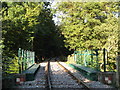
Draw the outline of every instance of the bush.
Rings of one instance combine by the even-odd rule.
[[[18,61],[18,57],[14,57],[13,59],[9,57],[3,57],[3,70],[2,68],[3,72],[2,70],[3,76],[8,74],[15,73],[19,73],[19,68]]]

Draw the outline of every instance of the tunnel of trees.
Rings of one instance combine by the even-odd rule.
[[[93,3],[89,2],[85,3],[81,2],[64,2],[56,3],[55,9],[51,7],[51,3],[47,2],[2,2],[2,34],[2,38],[0,41],[0,43],[4,43],[0,46],[2,49],[3,67],[3,71],[5,73],[14,73],[18,72],[17,67],[17,60],[18,48],[22,48],[26,50],[36,51],[35,52],[36,56],[40,57],[38,58],[44,57],[48,58],[51,57],[62,56],[66,56],[71,54],[76,50],[93,49],[97,49],[106,48],[109,52],[110,58],[111,60],[115,60],[115,56],[117,55],[118,45],[118,18],[120,2],[95,2]],[[56,24],[53,19],[53,18],[56,13],[62,13],[62,15],[57,17],[59,21],[60,19],[60,23]],[[6,67],[6,62],[7,64],[7,71],[4,67]],[[10,58],[14,58],[15,59],[10,59]]]

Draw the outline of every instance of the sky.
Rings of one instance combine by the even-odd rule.
[[[61,12],[56,12],[53,17],[53,19],[56,25],[59,25],[61,21],[61,19],[59,17],[64,14]],[[53,9],[56,9],[57,8],[56,4],[58,3],[54,1],[53,1],[51,5],[52,10]]]

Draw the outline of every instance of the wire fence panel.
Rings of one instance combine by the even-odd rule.
[[[102,57],[107,55],[106,54],[105,52],[104,54],[106,55],[103,55],[103,51],[103,50],[96,49],[94,50],[87,50],[75,51],[74,54],[74,59],[76,62],[76,63],[81,65],[84,66],[90,67],[95,69],[100,70],[100,67],[101,63],[105,63],[102,61],[106,60],[105,61],[108,59]]]
[[[18,53],[18,59],[19,69],[19,73],[20,73],[24,70],[25,70],[31,66],[35,63],[35,52],[30,51],[19,48]]]

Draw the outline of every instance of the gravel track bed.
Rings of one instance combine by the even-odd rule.
[[[48,64],[46,63],[42,63],[41,62],[40,67],[37,73],[36,72],[35,80],[33,81],[27,81],[18,86],[18,88],[45,88],[46,86],[46,81],[45,70],[45,66]]]
[[[65,72],[63,68],[60,67],[57,63],[58,62],[50,62],[50,70],[51,68],[50,72],[51,70],[50,74],[52,86],[52,88],[83,88],[83,86],[78,84],[75,80],[72,79],[70,75],[66,72]]]
[[[106,85],[98,81],[91,81],[86,78],[80,74],[80,72],[67,65],[67,64],[63,62],[58,62],[65,67],[67,69],[76,77],[84,82],[91,88],[110,88],[108,89],[113,88],[115,88],[109,85]]]

